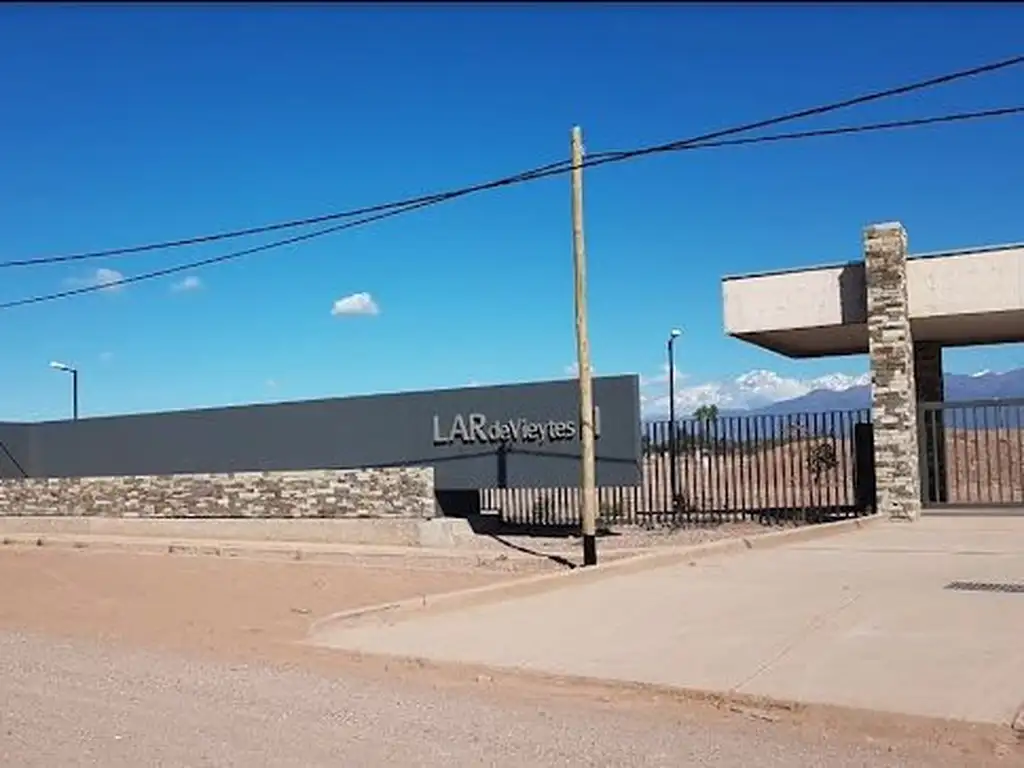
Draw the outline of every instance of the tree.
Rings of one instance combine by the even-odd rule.
[[[822,440],[811,448],[807,461],[809,469],[815,482],[819,483],[824,475],[836,469],[839,465],[837,452],[834,444],[829,440]]]
[[[710,427],[718,419],[718,409],[717,405],[711,404],[706,404],[701,406],[694,411],[693,416],[700,424],[700,442],[705,445],[709,438]]]
[[[717,405],[713,404],[707,404],[699,407],[693,412],[693,417],[704,424],[708,424],[717,420],[719,413]]]

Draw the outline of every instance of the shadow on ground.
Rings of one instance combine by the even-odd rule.
[[[496,542],[504,546],[519,552],[545,559],[569,569],[577,569],[579,565],[565,557],[554,553],[549,553],[538,550],[512,542],[496,534],[487,534],[487,536]]]

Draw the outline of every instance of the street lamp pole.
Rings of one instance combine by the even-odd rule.
[[[674,342],[683,332],[678,329],[671,329],[667,344],[669,388],[669,441],[671,508],[674,513],[678,501],[677,456],[677,431],[675,407],[675,377],[674,354]]]
[[[66,364],[54,361],[50,363],[50,367],[56,370],[68,373],[72,376],[72,392],[73,420],[77,421],[79,409],[78,402],[78,370],[75,368]]]

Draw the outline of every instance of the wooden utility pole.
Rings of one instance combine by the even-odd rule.
[[[594,415],[587,315],[586,270],[586,258],[583,228],[582,168],[583,162],[582,130],[577,126],[572,129],[571,142],[572,227],[573,235],[575,318],[579,392],[581,460],[582,531],[584,566],[597,565],[596,538],[597,496],[596,492]]]

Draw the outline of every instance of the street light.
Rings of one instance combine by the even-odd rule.
[[[72,376],[73,417],[73,420],[78,421],[78,369],[60,362],[54,361],[50,363],[50,367],[56,370],[68,373]]]
[[[670,331],[667,344],[669,389],[669,416],[670,420],[669,439],[671,511],[675,512],[678,498],[677,479],[677,447],[675,401],[675,386],[674,345],[675,339],[682,335],[682,330],[675,328]]]

